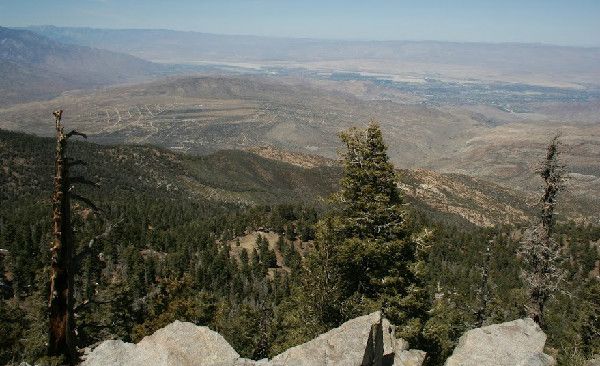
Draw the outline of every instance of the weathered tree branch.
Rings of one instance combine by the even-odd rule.
[[[66,138],[68,138],[74,135],[77,135],[83,137],[85,139],[87,139],[87,135],[83,133],[81,133],[75,130],[73,130],[66,134]]]
[[[101,211],[92,201],[87,198],[75,193],[71,193],[71,197],[76,200],[83,202],[89,206],[91,207],[94,212],[101,212]]]
[[[561,265],[563,258],[560,245],[552,236],[555,223],[555,209],[558,194],[563,188],[565,170],[559,161],[559,135],[556,135],[551,141],[547,148],[546,156],[537,172],[544,181],[545,188],[540,200],[541,206],[539,222],[526,230],[519,250],[523,266],[521,275],[524,281],[529,299],[529,303],[526,307],[528,313],[540,326],[544,327],[544,311],[546,304],[553,294],[560,290],[560,286],[566,274]]]
[[[83,184],[89,185],[97,187],[98,185],[99,184],[95,182],[90,180],[82,176],[74,176],[76,177],[71,177],[69,180],[70,183],[74,183]]]
[[[75,160],[72,160],[68,158],[66,158],[67,164],[70,168],[71,167],[79,165],[87,166],[87,162],[84,161],[79,159]]]

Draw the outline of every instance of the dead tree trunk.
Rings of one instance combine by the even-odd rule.
[[[77,363],[75,328],[73,313],[74,299],[73,295],[74,273],[73,263],[74,251],[74,241],[71,223],[69,165],[65,155],[65,149],[69,135],[65,135],[61,124],[62,110],[54,111],[56,135],[54,190],[52,196],[53,212],[53,239],[51,251],[51,263],[49,307],[49,347],[48,352],[50,356],[62,356],[67,364],[71,365]]]
[[[539,174],[544,180],[545,186],[544,193],[541,199],[542,208],[541,209],[541,222],[544,229],[548,236],[552,236],[555,222],[555,216],[554,211],[557,197],[559,192],[564,189],[564,166],[561,165],[558,160],[559,135],[556,135],[547,147],[546,157],[540,169]]]
[[[52,218],[52,224],[53,238],[51,252],[50,292],[48,305],[49,311],[49,332],[48,355],[62,357],[65,364],[74,365],[78,363],[77,346],[74,310],[74,279],[78,266],[78,260],[90,252],[85,250],[76,255],[72,224],[71,223],[71,199],[78,200],[90,206],[97,213],[97,207],[88,199],[73,192],[73,184],[79,183],[95,186],[97,185],[81,176],[70,177],[69,173],[70,167],[78,165],[86,165],[84,161],[70,159],[66,156],[66,148],[68,139],[75,134],[87,138],[86,135],[73,130],[65,134],[61,121],[63,110],[52,112],[55,118],[56,140],[54,186],[52,198],[53,209]],[[89,242],[88,250],[95,240],[107,235],[110,231],[113,225],[109,225],[106,231]]]
[[[539,222],[525,231],[521,246],[520,253],[523,265],[521,274],[524,281],[529,299],[529,303],[527,307],[528,315],[533,319],[543,328],[545,324],[544,315],[544,309],[547,302],[559,288],[559,286],[565,275],[564,270],[561,265],[562,260],[561,246],[552,236],[555,220],[555,212],[556,200],[559,192],[564,189],[564,167],[559,162],[559,137],[558,135],[548,144],[546,156],[539,170],[540,175],[544,181],[544,192],[540,200],[541,208]]]

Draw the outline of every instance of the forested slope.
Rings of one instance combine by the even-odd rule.
[[[150,146],[107,146],[84,143],[69,143],[69,155],[89,162],[72,174],[82,174],[100,185],[77,191],[93,200],[102,211],[95,214],[83,204],[75,203],[73,219],[78,253],[89,252],[89,256],[80,256],[75,298],[80,348],[113,336],[134,342],[177,319],[207,325],[224,335],[241,355],[257,359],[274,354],[313,337],[320,329],[304,321],[314,315],[298,304],[310,303],[315,295],[329,299],[332,293],[328,288],[308,287],[307,265],[320,263],[311,253],[324,242],[317,234],[329,212],[338,210],[320,199],[337,190],[342,167],[329,166],[305,168],[246,152],[226,151],[203,157],[180,155]],[[526,302],[517,254],[523,226],[517,221],[502,226],[502,211],[495,212],[485,205],[495,201],[516,202],[519,198],[494,185],[485,201],[478,198],[485,190],[486,182],[465,177],[404,171],[401,185],[404,211],[402,229],[409,233],[429,232],[428,255],[424,259],[423,308],[429,308],[420,343],[413,345],[429,351],[429,365],[440,364],[453,348],[461,334],[483,320],[485,324],[524,317]],[[46,310],[50,236],[50,198],[54,141],[0,130],[0,185],[2,189],[0,215],[0,276],[2,296],[0,303],[0,363],[40,360],[45,355]],[[600,228],[566,222],[556,228],[556,236],[565,247],[566,293],[560,293],[548,306],[547,323],[550,351],[562,361],[576,364],[598,350],[598,307],[600,288],[596,279]],[[498,226],[482,229],[446,207],[470,208],[493,213],[485,218]],[[456,187],[477,187],[476,194],[470,188],[458,195]],[[253,246],[247,244],[247,237],[256,238]],[[371,258],[380,258],[382,253],[370,252]],[[435,205],[426,202],[447,202]]]

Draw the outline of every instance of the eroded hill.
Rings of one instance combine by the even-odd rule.
[[[564,144],[563,160],[572,174],[568,189],[584,204],[591,207],[599,203],[600,173],[597,162],[600,153],[597,102],[574,105],[531,105],[532,112],[516,113],[489,106],[439,106],[364,99],[338,89],[329,90],[296,80],[258,77],[187,77],[169,79],[146,84],[108,89],[92,93],[71,93],[47,102],[28,103],[0,109],[0,127],[44,135],[48,134],[48,111],[59,107],[66,110],[65,120],[68,125],[90,133],[92,141],[111,143],[153,144],[177,151],[203,154],[225,149],[246,149],[268,145],[287,150],[334,158],[339,147],[337,132],[376,119],[381,125],[389,145],[389,153],[396,166],[403,168],[430,168],[438,171],[467,174],[529,191],[536,190],[535,166],[544,153],[545,144],[555,132],[562,132]]]
[[[84,172],[87,177],[99,183],[99,189],[89,189],[88,193],[102,201],[104,197],[137,194],[166,199],[183,199],[200,203],[209,202],[213,205],[252,205],[303,202],[320,205],[337,189],[337,183],[341,175],[341,169],[334,160],[266,147],[253,151],[226,150],[203,156],[186,155],[151,146],[112,145],[99,145],[82,142],[73,144],[71,155],[89,162]],[[399,173],[400,185],[407,203],[416,209],[438,219],[469,223],[481,226],[493,226],[500,223],[513,224],[525,222],[534,210],[535,195],[462,174],[443,174],[423,169],[401,169]],[[2,159],[0,178],[3,200],[9,201],[21,197],[31,197],[44,201],[50,198],[54,143],[51,139],[0,130],[0,155]],[[570,202],[571,196],[564,199],[561,220],[572,218],[592,218],[595,212]]]

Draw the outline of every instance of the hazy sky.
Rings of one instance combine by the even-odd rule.
[[[502,42],[538,42],[569,45],[600,46],[600,0],[359,0],[178,0],[0,0],[0,26],[16,26],[49,24],[63,26],[83,26],[113,28],[158,28],[232,34],[250,34],[272,36],[389,40],[394,39]]]

